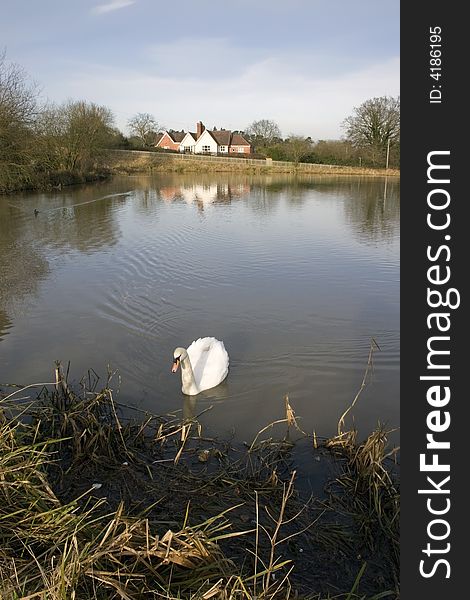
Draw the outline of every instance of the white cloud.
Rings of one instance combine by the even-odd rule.
[[[269,70],[283,73],[287,71],[291,74],[304,74],[326,77],[335,77],[338,73],[345,72],[358,67],[358,61],[351,57],[338,54],[323,54],[318,51],[314,53],[302,52],[298,48],[284,49],[276,52],[263,46],[253,47],[240,44],[240,41],[229,37],[180,37],[172,40],[148,45],[144,50],[144,58],[152,62],[152,72],[159,76],[204,78],[210,80],[238,76],[253,67],[257,68],[261,65],[269,65]]]
[[[205,78],[210,80],[231,76],[235,73],[240,74],[250,62],[261,60],[265,53],[260,49],[239,47],[226,37],[184,37],[158,44],[154,43],[147,46],[144,52],[146,58],[151,62],[159,76]]]
[[[118,10],[127,6],[134,4],[137,0],[112,0],[105,4],[98,5],[93,8],[92,12],[96,14],[102,14]]]
[[[329,71],[316,66],[322,58],[313,56],[299,68],[292,65],[290,56],[280,54],[265,59],[255,58],[251,63],[215,78],[205,76],[204,60],[200,64],[198,70],[190,70],[191,75],[176,73],[162,74],[154,68],[149,72],[116,69],[110,70],[109,66],[82,65],[72,80],[62,79],[59,93],[63,97],[83,97],[108,106],[115,112],[118,126],[125,131],[127,120],[138,112],[149,112],[161,123],[176,129],[194,130],[196,121],[202,119],[209,126],[243,129],[255,119],[267,118],[276,120],[285,136],[291,133],[309,135],[314,139],[331,139],[342,137],[341,122],[358,106],[368,98],[385,95],[399,95],[399,58],[386,61]]]

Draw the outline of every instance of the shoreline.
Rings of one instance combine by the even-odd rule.
[[[0,195],[6,196],[21,192],[35,192],[60,190],[66,187],[109,180],[115,175],[159,174],[210,173],[224,173],[262,175],[291,175],[376,177],[387,177],[400,178],[399,169],[380,169],[351,166],[285,162],[256,159],[246,159],[191,155],[182,155],[145,151],[110,150],[102,157],[93,170],[84,173],[66,171],[32,174],[28,181],[0,190]]]
[[[338,424],[338,436],[322,441],[301,431],[289,401],[285,397],[286,419],[263,428],[248,447],[234,447],[230,441],[207,437],[196,419],[183,421],[178,415],[158,416],[143,413],[132,419],[113,397],[111,378],[99,392],[91,371],[76,391],[68,383],[60,363],[56,363],[56,382],[44,385],[39,394],[24,387],[0,396],[0,439],[3,478],[0,484],[0,527],[4,542],[0,558],[0,596],[15,597],[31,594],[54,599],[65,596],[115,598],[117,593],[126,598],[253,598],[329,598],[398,597],[398,573],[399,475],[390,460],[386,431],[379,428],[360,443],[354,430],[342,431],[343,415]],[[309,441],[313,466],[324,465],[324,494],[307,498],[298,490],[296,466],[293,461],[294,436]],[[283,437],[274,437],[275,425],[286,429]],[[167,595],[154,595],[157,588]]]

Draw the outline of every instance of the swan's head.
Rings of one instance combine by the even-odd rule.
[[[184,348],[179,347],[174,350],[174,358],[172,367],[172,371],[173,373],[177,371],[181,361],[185,360],[188,356],[187,352],[185,348]]]

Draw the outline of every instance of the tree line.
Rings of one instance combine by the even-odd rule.
[[[103,148],[117,144],[123,135],[114,127],[114,117],[110,109],[85,100],[68,100],[62,103],[41,102],[38,87],[19,65],[7,62],[4,51],[0,56],[0,193],[19,189],[44,187],[48,185],[76,182],[99,176]]]
[[[279,126],[272,120],[264,119],[255,121],[246,128],[245,133],[258,152],[276,160],[289,160],[295,162],[307,162],[325,164],[352,165],[368,167],[399,167],[400,145],[400,98],[384,96],[370,99],[353,109],[352,114],[345,119],[342,124],[344,135],[342,140],[319,140],[315,142],[309,137],[292,134],[283,139]]]
[[[269,119],[262,119],[254,121],[242,132],[252,145],[255,154],[260,157],[268,157],[280,161],[303,162],[370,167],[399,167],[400,143],[400,99],[384,96],[368,100],[353,109],[353,113],[342,122],[344,133],[343,140],[323,140],[313,141],[311,137],[292,134],[284,138],[277,123]],[[138,113],[127,122],[131,134],[130,138],[123,138],[121,147],[139,149],[154,149],[157,134],[164,129],[150,113]]]
[[[0,56],[0,193],[25,188],[36,188],[82,181],[100,176],[103,170],[102,156],[107,148],[154,148],[157,133],[164,128],[149,113],[138,113],[128,121],[130,136],[125,136],[115,125],[114,115],[109,108],[84,100],[69,100],[61,103],[41,102],[39,88],[28,76],[21,66],[8,62],[4,51]],[[399,163],[400,130],[399,99],[384,96],[366,101],[353,112],[343,123],[345,134],[342,140],[320,140],[315,142],[309,137],[294,135],[283,138],[278,125],[269,118],[255,121],[245,128],[244,134],[252,144],[257,155],[281,160],[381,167],[386,165],[397,167]]]

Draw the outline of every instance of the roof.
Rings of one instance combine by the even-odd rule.
[[[233,133],[232,136],[231,144],[234,145],[250,145],[250,143],[239,133]]]
[[[166,131],[166,132],[171,139],[176,143],[178,143],[182,141],[186,134],[186,132],[182,131],[176,131],[168,130],[170,131]]]
[[[241,145],[250,146],[250,144],[241,134],[237,132],[233,133],[228,130],[206,130],[213,138],[219,146],[222,145],[226,146],[235,145]]]
[[[220,145],[229,146],[231,142],[231,135],[232,137],[231,131],[225,130],[217,130],[213,131],[208,131],[217,143],[220,147]]]
[[[155,144],[158,144],[161,139],[162,139],[163,135],[163,133],[161,132],[159,133],[157,133],[155,139]]]

